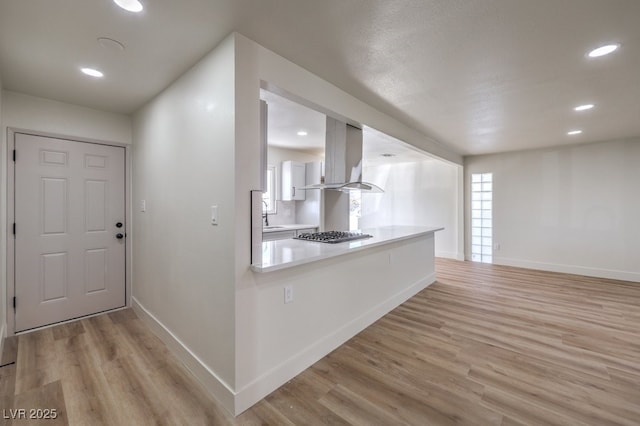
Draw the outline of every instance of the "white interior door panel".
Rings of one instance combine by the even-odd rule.
[[[17,133],[15,137],[16,160],[15,167],[15,292],[16,300],[15,323],[16,332],[124,306],[125,296],[125,149],[118,147]]]

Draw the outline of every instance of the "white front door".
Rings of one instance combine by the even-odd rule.
[[[16,133],[15,138],[16,159],[15,166],[15,327],[16,332],[125,306],[125,148]]]

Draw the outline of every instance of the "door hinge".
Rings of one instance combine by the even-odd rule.
[[[16,223],[14,222],[12,228],[13,234],[15,237],[16,233]]]
[[[13,300],[13,307],[15,311],[16,308],[16,303],[17,299],[14,295]]]
[[[14,162],[16,162],[16,150],[14,149],[12,153],[13,161]]]

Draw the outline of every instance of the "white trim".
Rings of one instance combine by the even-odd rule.
[[[464,255],[461,253],[452,252],[446,251],[436,251],[435,253],[435,257],[447,258],[452,259],[460,260],[464,260]]]
[[[15,148],[15,135],[19,130],[7,127],[6,140],[6,168],[7,172],[6,189],[6,223],[5,225],[6,233],[6,321],[7,332],[10,336],[15,334],[15,311],[13,307],[13,298],[15,295],[15,273],[14,269],[15,245],[15,239],[12,230],[12,226],[15,220],[15,210],[14,206],[15,188],[15,164],[12,158],[12,152]]]
[[[128,147],[132,145],[131,143],[127,143],[115,141],[110,141],[86,137],[76,136],[46,131],[32,130],[19,127],[7,126],[8,136],[17,133],[25,134],[35,136],[45,137],[77,142],[89,143],[112,146],[123,147]]]
[[[587,267],[575,265],[569,265],[549,263],[498,257],[493,257],[493,264],[547,271],[563,273],[610,279],[636,282],[640,282],[640,273],[636,272]]]
[[[142,305],[133,295],[131,298],[131,306],[137,314],[165,344],[170,350],[204,388],[209,393],[225,407],[230,413],[234,413],[234,404],[235,394],[231,387],[223,380],[219,377],[170,330]]]
[[[259,401],[279,387],[306,369],[364,329],[419,292],[436,281],[436,274],[433,272],[354,319],[310,346],[299,352],[237,391],[235,401],[236,415],[241,413]]]

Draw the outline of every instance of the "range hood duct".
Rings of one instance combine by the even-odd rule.
[[[363,134],[362,130],[330,117],[327,117],[326,124],[325,159],[325,178],[324,183],[307,186],[303,189],[323,189],[347,192],[353,190],[359,190],[364,192],[379,193],[385,192],[375,184],[362,181]]]

